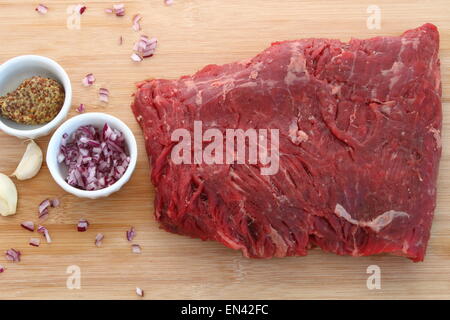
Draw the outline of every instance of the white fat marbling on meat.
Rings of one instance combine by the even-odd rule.
[[[441,135],[440,130],[437,129],[433,127],[432,127],[428,130],[433,134],[434,140],[435,138],[437,148],[440,149],[442,146]]]
[[[409,244],[407,240],[404,240],[402,248],[402,252],[406,254],[407,254],[407,253],[409,249]]]
[[[390,78],[389,86],[389,90],[392,90],[393,86],[399,81],[400,77],[401,76],[394,76]]]
[[[336,94],[340,94],[342,86],[341,84],[332,84],[331,87],[331,94],[336,95]]]
[[[247,248],[243,245],[234,240],[227,236],[220,230],[218,230],[217,233],[220,238],[221,238],[223,243],[227,246],[233,249],[238,250],[242,250],[244,256],[249,257],[249,254]]]
[[[301,73],[305,73],[306,71],[306,61],[304,57],[297,52],[297,48],[295,45],[292,49],[293,54],[292,55],[290,59],[290,62],[287,68],[287,72],[284,81],[288,86],[293,84],[293,83],[301,78]]]
[[[279,234],[277,230],[275,230],[271,225],[269,235],[276,249],[275,252],[275,256],[278,257],[282,257],[286,256],[289,246],[286,242],[288,240]]]
[[[199,91],[196,94],[196,96],[195,101],[198,106],[201,106],[203,101],[202,95],[201,93],[203,92]]]
[[[308,140],[308,135],[303,131],[298,129],[297,121],[294,119],[289,126],[289,136],[292,142],[297,145]]]
[[[255,82],[245,82],[247,83],[240,84],[239,87],[241,88],[245,88],[256,87],[257,85],[257,83]]]
[[[391,223],[395,218],[400,217],[409,217],[408,213],[401,211],[391,210],[387,211],[370,221],[360,221],[353,219],[343,206],[337,203],[334,212],[337,216],[343,218],[352,224],[357,225],[363,227],[370,227],[373,231],[378,232],[385,227]]]
[[[412,44],[413,49],[416,50],[418,49],[418,44],[419,46],[420,39],[416,37],[417,38],[403,38],[401,39],[402,45],[407,45]]]
[[[395,61],[392,65],[390,69],[382,70],[382,75],[385,76],[389,75],[390,73],[397,74],[401,73],[401,72],[404,67],[404,63],[400,61]]]
[[[276,87],[277,83],[278,85],[277,81],[273,80],[264,80],[262,81],[261,82],[261,87],[266,88],[266,90],[269,89]]]
[[[231,183],[234,188],[235,189],[241,193],[241,194],[245,194],[245,192],[236,182],[232,181],[231,182]]]
[[[254,70],[250,73],[249,78],[249,79],[253,79],[254,81],[258,76],[258,71]]]

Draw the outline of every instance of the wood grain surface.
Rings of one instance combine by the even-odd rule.
[[[72,81],[74,94],[71,116],[77,115],[75,109],[81,102],[87,105],[87,111],[105,112],[119,117],[129,125],[138,140],[139,159],[132,179],[121,191],[106,199],[96,200],[78,199],[66,193],[54,183],[45,164],[39,174],[30,181],[16,182],[19,194],[18,214],[11,217],[0,217],[0,251],[15,247],[24,253],[21,263],[6,262],[1,252],[0,263],[8,269],[0,275],[0,299],[138,299],[134,291],[137,285],[146,291],[145,299],[227,299],[281,299],[326,298],[387,299],[410,298],[439,299],[450,298],[450,150],[450,0],[372,0],[368,1],[222,0],[176,0],[173,6],[165,6],[163,0],[122,1],[126,6],[126,17],[118,17],[104,13],[104,9],[111,6],[112,1],[84,1],[88,8],[82,16],[80,30],[69,30],[66,25],[68,5],[76,5],[77,1],[51,0],[44,2],[50,9],[47,15],[40,15],[34,10],[38,1],[18,0],[10,1],[0,0],[0,63],[17,55],[34,54],[46,56],[56,60],[66,69]],[[360,258],[342,257],[312,249],[309,256],[267,260],[248,260],[239,253],[214,242],[205,242],[168,233],[159,229],[153,217],[154,189],[149,180],[150,170],[144,149],[143,136],[129,109],[135,82],[152,77],[173,78],[192,73],[208,63],[221,64],[252,57],[275,41],[308,37],[327,37],[347,40],[353,37],[365,38],[377,35],[396,35],[426,22],[432,22],[440,28],[444,115],[443,152],[439,176],[438,203],[425,263],[414,263],[404,258],[385,255]],[[51,210],[50,217],[44,224],[50,229],[54,242],[35,248],[27,245],[32,234],[18,226],[24,220],[37,220],[37,205],[46,197],[60,197],[61,208]],[[143,14],[142,33],[159,38],[159,44],[155,56],[141,63],[133,63],[130,59],[132,47],[139,34],[131,30],[131,18],[136,13]],[[0,173],[12,173],[26,147],[18,139],[0,133]],[[373,3],[381,8],[381,30],[369,30],[366,25],[367,7]],[[381,269],[381,290],[368,290],[366,269],[369,265],[378,265]],[[73,264],[81,268],[81,289],[66,288],[67,268]],[[124,232],[133,225],[139,233],[134,241],[142,246],[142,255],[132,254]],[[110,103],[106,105],[98,101],[97,90],[101,85],[111,91]],[[84,88],[80,80],[91,71],[98,79],[94,88]],[[89,232],[76,232],[76,222],[83,217],[91,221]],[[102,248],[95,247],[94,238],[99,231],[106,235]],[[36,140],[42,149],[46,150],[49,137]],[[124,38],[123,46],[117,45],[120,35]]]

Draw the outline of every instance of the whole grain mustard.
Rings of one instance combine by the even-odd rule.
[[[15,91],[9,93],[5,96],[0,97],[0,115],[18,123],[25,124],[41,124],[46,123],[54,119],[61,109],[65,98],[65,94],[63,86],[57,80],[35,76],[34,77],[24,80]]]

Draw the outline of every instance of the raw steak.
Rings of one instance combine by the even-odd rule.
[[[317,247],[341,255],[364,256],[382,253],[391,253],[408,257],[414,261],[423,261],[429,236],[436,200],[436,182],[441,151],[440,133],[442,120],[440,71],[438,54],[439,34],[435,25],[426,24],[419,28],[407,31],[401,37],[378,37],[366,40],[353,39],[348,43],[326,39],[311,39],[277,42],[251,60],[223,65],[209,65],[192,76],[184,76],[177,80],[149,80],[139,84],[132,109],[144,133],[147,152],[152,164],[151,180],[156,187],[155,216],[165,230],[206,240],[216,240],[231,248],[241,250],[246,257],[263,258],[306,255],[309,248]],[[216,128],[223,132],[227,129],[279,129],[279,172],[273,175],[260,175],[261,164],[175,164],[170,156],[175,144],[170,137],[176,128],[184,128],[192,132],[195,120],[203,121],[203,129]]]

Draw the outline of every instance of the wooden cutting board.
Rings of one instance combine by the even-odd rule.
[[[75,107],[82,103],[86,104],[87,110],[104,112],[117,116],[128,124],[136,136],[140,153],[136,169],[130,182],[119,192],[106,199],[96,200],[78,199],[66,193],[54,183],[45,164],[39,174],[30,181],[16,182],[19,194],[18,214],[0,219],[0,252],[9,248],[21,249],[23,256],[22,262],[14,264],[6,262],[1,253],[0,263],[8,268],[0,277],[0,299],[26,298],[91,299],[109,298],[136,299],[135,286],[146,290],[146,299],[224,298],[251,299],[355,298],[360,299],[402,298],[449,299],[450,295],[450,87],[450,2],[446,0],[421,1],[401,0],[354,1],[200,0],[175,0],[175,4],[169,7],[161,0],[122,1],[126,4],[126,16],[120,18],[103,12],[113,1],[84,1],[88,8],[81,18],[81,30],[68,30],[66,9],[77,1],[47,1],[50,11],[44,16],[35,12],[36,1],[20,0],[10,1],[0,0],[0,63],[17,55],[34,54],[46,56],[56,60],[66,69],[72,81],[74,94],[72,116],[76,115]],[[221,64],[252,57],[275,41],[308,37],[329,37],[347,40],[351,37],[369,37],[377,35],[396,35],[426,22],[432,22],[440,28],[444,115],[443,152],[440,168],[437,208],[425,263],[414,263],[404,258],[385,255],[360,258],[342,257],[313,250],[309,256],[267,260],[249,260],[220,244],[179,236],[160,230],[153,217],[154,189],[149,180],[150,170],[144,149],[143,136],[129,108],[135,82],[152,77],[173,78],[192,73],[208,63]],[[60,208],[51,210],[50,217],[45,223],[55,242],[35,248],[27,244],[32,234],[18,226],[24,220],[37,220],[37,206],[46,197],[59,197],[62,203]],[[159,45],[155,56],[141,63],[133,63],[130,59],[133,44],[139,34],[131,30],[131,18],[136,13],[143,14],[142,33],[159,38]],[[0,133],[0,173],[12,173],[26,147],[18,139]],[[368,265],[378,265],[381,270],[381,290],[369,290],[366,285]],[[375,3],[381,10],[381,29],[368,30],[366,22],[368,17],[367,7]],[[144,248],[141,255],[132,254],[124,233],[131,225],[136,227],[139,236],[134,240]],[[68,289],[66,285],[69,266],[79,266],[81,273],[81,289]],[[98,101],[97,90],[101,85],[111,91],[110,103],[106,105]],[[90,71],[98,78],[94,88],[84,88],[80,80]],[[83,217],[90,221],[92,227],[85,233],[76,232],[76,222]],[[99,231],[105,235],[103,247],[95,248],[94,239]],[[49,136],[36,141],[46,151]],[[117,44],[120,35],[124,39],[122,47]]]

